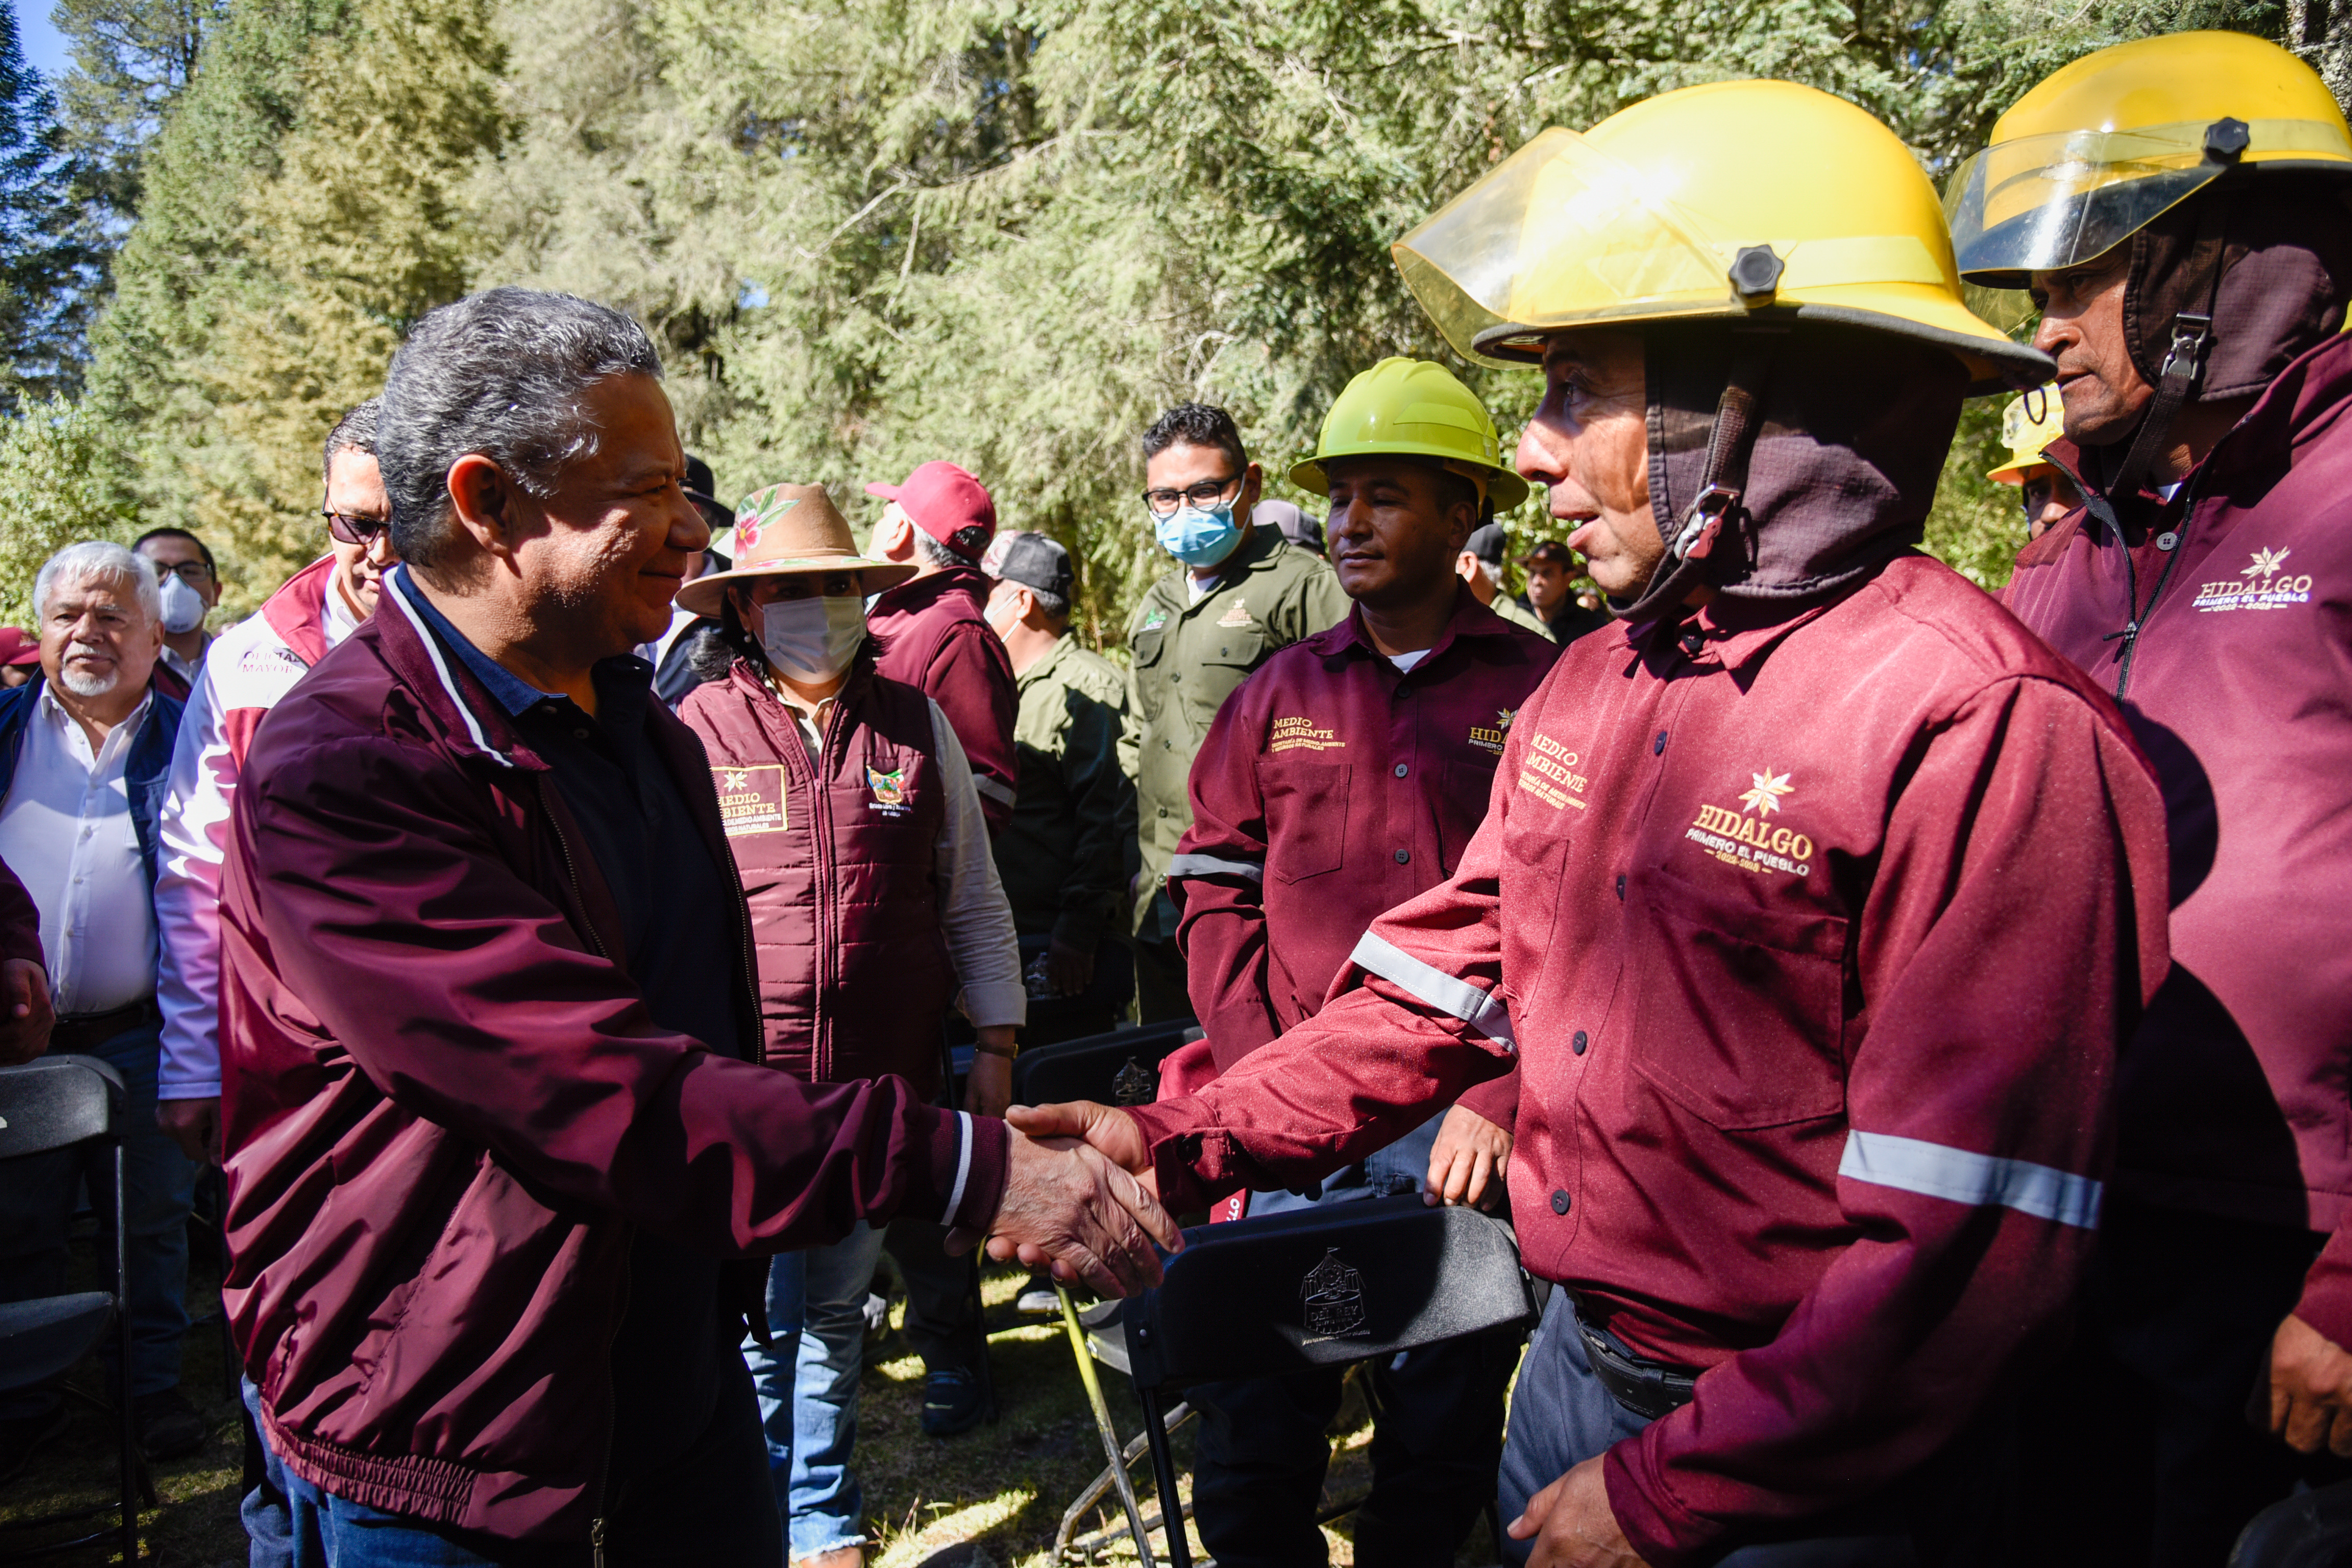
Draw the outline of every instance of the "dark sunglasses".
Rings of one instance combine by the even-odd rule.
[[[358,517],[321,509],[331,536],[341,542],[357,546],[371,546],[388,526],[387,521]]]

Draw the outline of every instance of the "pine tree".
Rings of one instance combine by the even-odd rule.
[[[71,391],[79,385],[84,331],[91,307],[97,256],[82,226],[75,163],[66,155],[53,92],[24,58],[14,11],[0,14],[0,412],[14,413],[26,398]]]
[[[245,193],[246,251],[268,281],[226,302],[207,361],[195,374],[213,412],[218,443],[194,502],[200,531],[234,541],[242,570],[260,583],[275,582],[321,550],[317,451],[343,411],[378,392],[399,338],[419,315],[467,291],[470,241],[460,196],[478,158],[499,147],[506,124],[495,103],[500,53],[482,0],[360,0],[347,42],[313,57],[298,121],[278,149],[278,169]]]
[[[89,189],[110,221],[125,225],[137,216],[141,156],[194,79],[204,43],[226,16],[228,0],[57,0],[52,17],[60,34],[73,43],[73,64],[59,83],[68,144],[89,165]]]

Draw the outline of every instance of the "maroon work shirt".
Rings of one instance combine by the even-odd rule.
[[[2292,363],[2188,479],[2181,503],[2163,511],[2135,551],[2075,514],[2023,551],[2003,603],[2117,696],[2165,784],[2173,852],[2172,972],[2126,1056],[2121,1088],[2116,1188],[2128,1195],[2226,1217],[2333,1231],[2295,1312],[2337,1344],[2352,1345],[2352,339],[2335,337]]]
[[[967,754],[988,828],[992,837],[1008,824],[1016,798],[1019,767],[1013,741],[1019,694],[1003,641],[989,629],[982,613],[991,584],[976,568],[959,565],[916,578],[883,593],[867,616],[869,628],[881,644],[876,669],[884,677],[915,687],[940,705]]]
[[[1358,608],[1342,624],[1277,652],[1223,704],[1193,763],[1189,783],[1193,818],[1171,865],[1170,891],[1178,898],[1192,1000],[1221,1072],[1317,1012],[1373,919],[1450,877],[1486,813],[1495,771],[1516,715],[1559,652],[1546,637],[1509,626],[1463,587],[1445,631],[1408,673],[1374,649]],[[1471,1091],[1471,1109],[1508,1126],[1515,1082],[1507,1078]]]
[[[1517,1055],[1522,1080],[1509,1184],[1524,1258],[1643,1354],[1702,1370],[1694,1401],[1610,1451],[1604,1472],[1612,1510],[1643,1557],[1667,1566],[1697,1561],[1747,1526],[1801,1517],[1872,1492],[1919,1463],[1961,1426],[2022,1343],[2063,1310],[2088,1258],[2108,1159],[2114,1055],[2165,965],[2163,805],[2112,703],[1983,594],[1933,560],[1906,553],[1828,603],[1717,602],[1689,625],[1610,628],[1570,645],[1513,724],[1486,819],[1448,882],[1379,920],[1355,950],[1353,988],[1194,1097],[1138,1110],[1167,1197],[1187,1207],[1231,1188],[1291,1185],[1380,1146]]]

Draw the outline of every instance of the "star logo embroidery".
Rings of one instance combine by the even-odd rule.
[[[1778,811],[1781,797],[1792,792],[1790,774],[1774,775],[1769,767],[1765,771],[1751,774],[1754,786],[1738,796],[1745,807],[1768,816]]]
[[[2276,574],[2292,550],[2284,549],[2274,551],[2264,549],[2253,552],[2251,564],[2241,571],[2242,575],[2265,578]]]
[[[1507,733],[1516,717],[1516,710],[1503,709],[1497,710],[1496,729]]]
[[[730,790],[740,790],[749,787],[748,773],[741,771],[728,771],[725,775],[723,787]]]

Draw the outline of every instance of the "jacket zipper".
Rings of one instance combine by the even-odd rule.
[[[582,922],[598,955],[610,961],[612,956],[604,944],[602,938],[585,907],[584,896],[571,847],[556,816],[550,810],[545,815],[564,862],[569,884],[574,896],[575,904],[581,910]],[[543,776],[540,784],[542,792],[548,787]]]
[[[613,1368],[613,1355],[625,1318],[633,1284],[629,1258],[634,1241],[633,1228],[625,1224],[622,1227],[625,1242],[619,1305],[607,1335],[603,1359],[607,1397],[607,1433],[595,1489],[596,1510],[591,1521],[593,1568],[606,1568],[607,1497],[614,1451],[617,1439],[617,1379]]]
[[[2137,613],[2136,572],[2128,546],[2125,544],[2125,560],[2131,614],[2122,633],[2109,635],[2122,640],[2115,696],[2119,702],[2125,699],[2136,647],[2147,621],[2154,616],[2175,564],[2188,542],[2188,531],[2197,497],[2192,487],[2182,494],[2182,515],[2175,533],[2176,542],[2172,550],[2163,552],[2164,561],[2144,616]]]
[[[812,1074],[814,1082],[828,1081],[834,1068],[829,1013],[823,999],[832,977],[833,957],[839,941],[832,930],[835,913],[828,894],[836,885],[834,874],[831,795],[827,782],[840,759],[836,752],[845,751],[848,726],[842,722],[845,702],[837,698],[822,737],[811,795],[824,816],[824,832],[812,832],[811,840],[818,864],[814,890],[819,931],[817,952],[822,971],[814,1002],[817,1027],[813,1032],[824,1053],[820,1061],[813,1051]]]
[[[623,1241],[620,1305],[607,1333],[603,1361],[606,1389],[607,1431],[595,1489],[595,1512],[591,1521],[592,1555],[594,1568],[605,1568],[606,1518],[604,1513],[617,1427],[617,1382],[611,1361],[625,1313],[631,1288],[629,1252],[634,1241],[634,1230],[625,1223],[620,1226]],[[611,959],[593,920],[588,914],[573,856],[558,817],[542,804],[543,812],[563,858],[571,889],[582,913],[582,921],[599,956]],[[542,792],[549,786],[543,775],[539,783]]]

